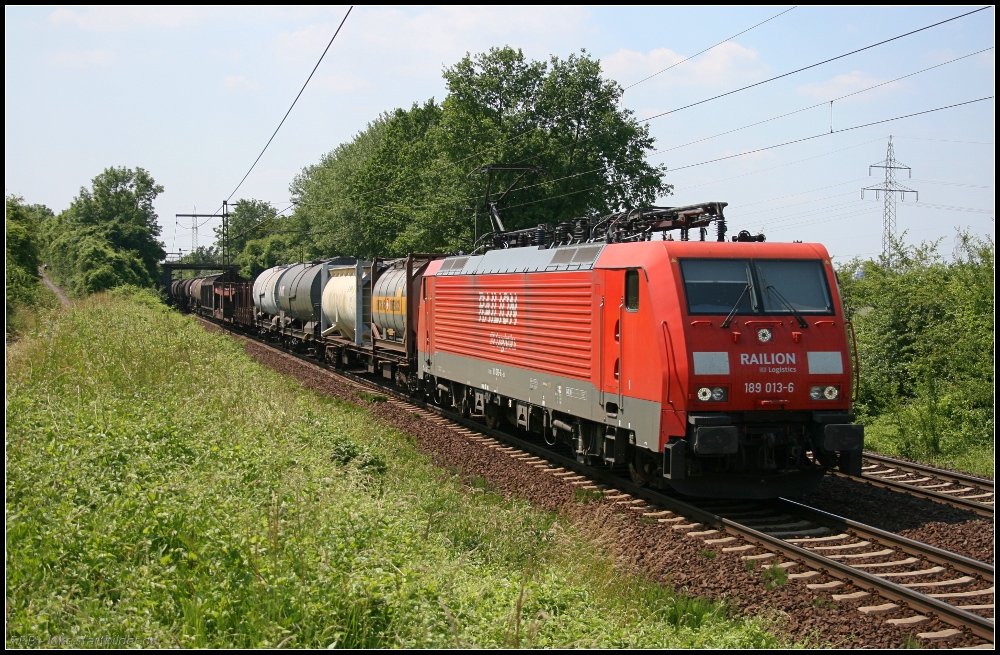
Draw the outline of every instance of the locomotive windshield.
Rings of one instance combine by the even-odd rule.
[[[750,314],[757,313],[752,292],[748,293],[748,286],[752,287],[749,260],[727,259],[684,259],[681,264],[690,314],[729,314],[733,307],[737,306],[737,314]]]
[[[829,314],[833,312],[831,296],[821,260],[713,259],[682,259],[680,263],[687,301],[689,314],[742,315],[767,314]]]

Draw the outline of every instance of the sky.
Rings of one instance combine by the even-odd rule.
[[[897,160],[911,169],[896,172],[901,183],[916,191],[897,204],[897,229],[912,244],[940,239],[940,252],[950,257],[958,230],[995,235],[995,102],[992,98],[897,120],[887,120],[993,96],[995,90],[994,11],[993,7],[773,81],[766,80],[969,12],[979,7],[775,7],[355,7],[291,114],[234,198],[258,198],[286,208],[294,176],[364,128],[381,113],[446,95],[442,70],[465,56],[508,44],[536,60],[584,51],[601,60],[604,74],[627,88],[621,103],[641,121],[671,111],[648,122],[658,152],[649,161],[666,165],[673,194],[657,202],[674,206],[724,200],[730,230],[764,231],[769,241],[823,242],[837,262],[881,253],[883,201],[861,189],[882,182],[882,169],[868,169],[885,159],[890,135]],[[168,252],[191,249],[191,220],[174,218],[177,213],[213,213],[236,188],[295,98],[349,7],[5,7],[5,193],[61,211],[108,166],[144,167],[165,189],[155,204]],[[210,245],[215,220],[200,225],[198,245]],[[706,52],[638,84],[629,86],[708,48]],[[756,83],[754,87],[686,108],[680,108]]]

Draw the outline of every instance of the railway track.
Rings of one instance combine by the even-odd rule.
[[[815,593],[831,592],[834,602],[871,602],[857,607],[860,613],[883,616],[890,624],[918,628],[937,619],[954,627],[916,634],[928,642],[962,637],[964,630],[992,644],[994,640],[994,566],[785,499],[774,501],[704,501],[688,499],[637,485],[606,468],[583,465],[572,456],[552,450],[542,442],[488,427],[478,420],[413,398],[363,373],[336,369],[248,336],[277,352],[328,371],[369,391],[375,391],[409,413],[414,411],[468,439],[522,461],[579,488],[602,495],[604,499],[715,548],[740,555],[751,566],[759,565],[782,569],[790,582],[806,584]],[[844,589],[852,584],[856,591]]]
[[[968,510],[992,518],[994,514],[994,481],[987,479],[910,462],[873,453],[865,452],[861,480],[867,483]]]

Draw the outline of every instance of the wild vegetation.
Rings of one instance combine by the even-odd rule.
[[[564,520],[433,467],[406,435],[375,421],[367,410],[317,395],[252,361],[231,338],[209,334],[192,319],[167,310],[151,292],[125,289],[76,301],[71,309],[49,315],[44,330],[24,336],[6,352],[6,631],[8,645],[87,645],[103,638],[133,638],[143,645],[230,647],[518,647],[764,647],[780,645],[766,629],[770,621],[727,618],[727,606],[687,597],[614,568],[612,559]]]
[[[76,295],[83,295],[128,284],[153,288],[158,282],[158,264],[166,255],[157,238],[161,232],[152,202],[163,190],[146,170],[110,167],[94,178],[90,189],[82,188],[68,209],[42,222],[41,236],[44,258],[53,279]]]
[[[939,253],[937,243],[908,246],[898,243],[899,260],[890,268],[885,262],[856,259],[838,271],[845,305],[856,330],[861,373],[857,413],[866,426],[866,445],[873,450],[953,467],[990,476],[994,475],[995,379],[994,348],[995,322],[994,277],[995,242],[962,233],[953,257],[948,260]]]
[[[24,329],[31,320],[35,308],[54,305],[56,297],[41,284],[39,269],[41,263],[40,246],[37,236],[42,223],[53,215],[49,209],[41,205],[27,205],[21,197],[8,196],[5,201],[5,334],[10,335]]]

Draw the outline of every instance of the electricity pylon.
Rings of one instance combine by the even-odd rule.
[[[863,188],[860,193],[863,200],[865,191],[875,191],[877,200],[882,195],[884,202],[882,244],[882,259],[890,269],[894,267],[896,262],[893,251],[896,239],[896,201],[897,195],[905,201],[905,193],[914,193],[919,202],[918,192],[900,184],[896,180],[895,170],[904,170],[908,171],[908,177],[912,177],[912,170],[908,167],[895,159],[892,138],[891,134],[888,143],[886,160],[869,166],[869,176],[874,168],[880,168],[884,169],[885,178],[883,183]]]

